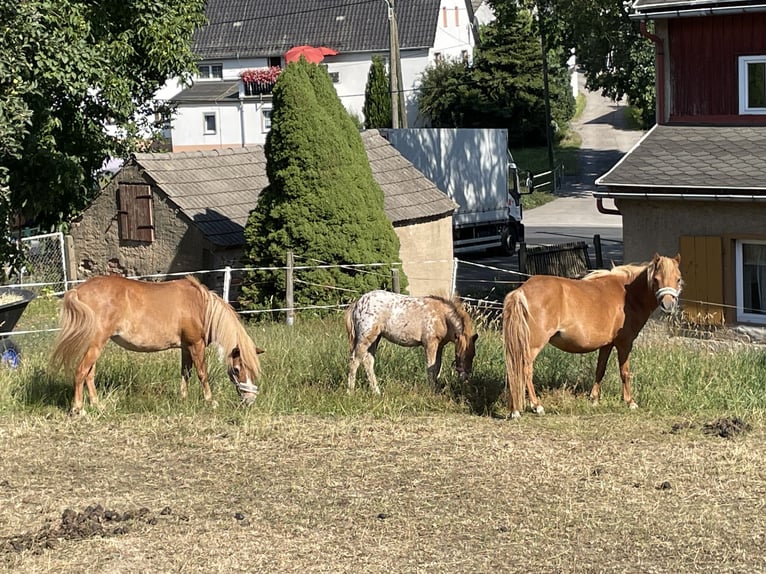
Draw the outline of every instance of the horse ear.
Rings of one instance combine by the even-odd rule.
[[[679,265],[681,261],[681,256],[678,252],[674,259]]]
[[[256,354],[261,354],[265,353],[265,350],[261,348],[256,346],[255,348],[256,352]]]
[[[232,359],[236,359],[240,357],[241,355],[241,353],[239,347],[234,347],[231,352],[231,357]]]
[[[661,257],[659,253],[655,252],[652,259],[653,263],[657,263],[660,259]]]
[[[475,343],[478,338],[478,333],[474,333],[472,337],[473,342]]]

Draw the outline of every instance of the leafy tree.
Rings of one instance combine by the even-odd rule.
[[[392,114],[389,78],[382,57],[378,55],[373,55],[366,86],[363,110],[365,121],[364,125],[366,129],[379,128],[392,128]]]
[[[531,12],[513,4],[498,10],[497,19],[481,29],[481,45],[477,47],[472,65],[456,62],[441,63],[427,70],[423,77],[418,95],[418,102],[421,111],[434,127],[478,127],[507,128],[511,145],[543,145],[546,141],[545,105],[542,72],[543,65],[539,31]],[[563,128],[574,115],[574,100],[569,87],[569,74],[560,48],[547,51],[550,101],[554,125]]]
[[[0,6],[0,146],[0,233],[7,239],[10,216],[16,214],[47,227],[53,226],[85,206],[97,191],[99,171],[106,159],[112,156],[126,156],[134,142],[125,134],[135,134],[140,127],[136,121],[152,111],[152,96],[169,78],[188,75],[195,70],[195,58],[190,49],[193,31],[204,22],[204,0],[175,1],[171,0],[26,0],[22,2],[3,2]],[[6,240],[0,240],[0,255],[7,262],[15,250]],[[120,128],[120,136],[108,134],[104,126],[110,122]]]
[[[578,64],[584,71],[587,89],[600,90],[603,95],[615,100],[625,97],[629,103],[641,109],[644,127],[649,127],[655,123],[655,72],[653,44],[640,33],[640,23],[629,18],[631,2],[620,0],[543,0],[541,13],[549,20],[549,26],[556,32],[551,41],[575,50]],[[493,4],[497,6],[515,0],[494,0]]]
[[[384,211],[382,191],[374,179],[359,132],[337,96],[325,70],[302,59],[287,66],[274,87],[273,96],[272,128],[267,137],[266,147],[268,186],[262,191],[255,209],[250,214],[245,230],[247,262],[256,267],[283,266],[286,252],[290,249],[300,261],[334,265],[366,263],[385,263],[391,265],[399,262],[399,240]],[[294,294],[296,304],[301,306],[334,304],[340,299],[350,299],[365,291],[386,286],[390,284],[390,266],[386,266],[372,273],[352,268],[335,267],[300,271]],[[243,280],[241,303],[250,308],[282,307],[285,288],[285,274],[256,269]],[[401,285],[406,287],[406,278],[401,276]]]

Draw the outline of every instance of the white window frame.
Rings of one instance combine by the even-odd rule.
[[[262,121],[262,132],[266,133],[270,131],[272,123],[272,119],[271,116],[274,108],[269,107],[265,107],[261,109]]]
[[[204,112],[203,115],[203,135],[213,135],[217,134],[217,114],[214,112]],[[213,126],[212,129],[209,126],[209,119],[212,119]]]
[[[202,81],[221,81],[223,78],[223,64],[219,62],[215,62],[213,63],[203,63],[198,65],[198,79]],[[221,72],[220,77],[213,75],[213,68],[220,68]]]
[[[748,64],[759,63],[766,65],[766,55],[759,55],[755,56],[742,56],[738,58],[739,80],[739,115],[766,115],[766,106],[762,107],[754,107],[752,108],[748,106]]]
[[[735,247],[735,270],[736,292],[736,313],[738,322],[744,322],[766,324],[766,314],[749,313],[745,310],[744,297],[743,272],[743,245],[748,244],[753,244],[766,245],[766,240],[736,240]]]

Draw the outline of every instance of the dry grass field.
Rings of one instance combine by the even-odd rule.
[[[707,421],[658,417],[639,412],[524,417],[519,421],[465,414],[373,418],[246,414],[236,417],[204,411],[181,415],[130,414],[103,419],[96,413],[72,420],[63,414],[0,415],[0,569],[17,572],[325,572],[329,573],[628,572],[766,572],[766,444],[763,425],[704,428]]]

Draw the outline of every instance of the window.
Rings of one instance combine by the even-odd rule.
[[[205,113],[203,121],[204,131],[204,135],[213,135],[217,133],[216,117],[216,113]]]
[[[121,240],[152,242],[154,238],[153,207],[150,185],[119,183],[118,194],[119,236]]]
[[[268,67],[280,67],[280,69],[282,65],[282,61],[281,57],[277,56],[278,57],[269,57],[268,60]]]
[[[766,114],[766,56],[745,56],[739,58],[739,113],[743,115]]]
[[[223,66],[219,63],[214,64],[201,64],[198,66],[199,72],[199,79],[209,79],[214,80],[223,78]]]
[[[766,323],[766,241],[738,240],[736,244],[736,294],[737,320],[761,323]]]
[[[262,124],[263,128],[262,130],[264,133],[270,131],[271,127],[272,108],[262,108]]]

